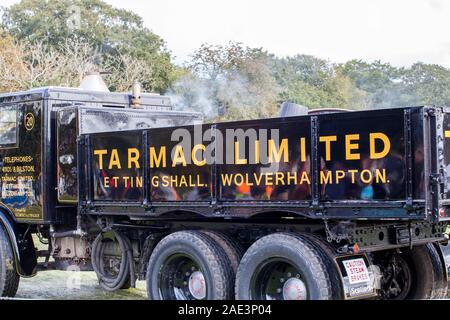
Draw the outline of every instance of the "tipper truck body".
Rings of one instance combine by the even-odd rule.
[[[231,299],[280,300],[380,298],[387,299],[444,298],[447,292],[447,270],[440,246],[447,243],[447,228],[450,217],[450,145],[450,108],[430,106],[344,112],[315,113],[266,119],[205,124],[200,113],[174,111],[167,97],[143,94],[138,99],[127,94],[57,88],[46,88],[0,96],[0,244],[0,296],[14,296],[21,276],[32,276],[41,271],[59,269],[95,270],[102,288],[109,291],[130,288],[139,279],[146,280],[149,299]]]

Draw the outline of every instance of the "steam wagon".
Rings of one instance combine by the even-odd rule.
[[[450,188],[447,168],[450,163],[450,108],[431,106],[348,112],[332,110],[311,113],[285,104],[283,110],[291,110],[277,118],[204,124],[201,113],[174,111],[168,97],[140,93],[137,85],[131,93],[113,93],[100,90],[105,86],[85,87],[98,75],[90,74],[79,88],[42,88],[0,96],[0,296],[14,297],[21,277],[29,277],[46,270],[95,270],[102,288],[111,291],[133,287],[138,279],[146,280],[149,299],[203,300],[208,299],[298,300],[313,299],[417,299],[444,298],[447,293],[447,272],[440,244],[447,244],[446,230],[450,216]]]

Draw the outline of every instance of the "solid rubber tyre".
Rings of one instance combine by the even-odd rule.
[[[442,288],[442,282],[445,276],[443,272],[441,263],[437,252],[432,243],[429,244],[416,246],[411,249],[407,247],[400,249],[399,257],[407,264],[411,278],[409,280],[410,283],[408,292],[404,292],[402,299],[407,300],[417,300],[432,299],[440,297],[445,289]]]
[[[215,241],[223,250],[226,254],[229,260],[231,266],[235,274],[236,273],[241,259],[244,253],[244,251],[240,244],[227,235],[223,233],[215,231],[207,230],[201,230],[200,232],[206,235]]]
[[[19,285],[20,277],[17,273],[15,264],[15,260],[13,250],[9,239],[3,226],[0,223],[0,297],[14,297],[16,294]]]
[[[316,246],[318,254],[320,254],[324,262],[329,273],[333,293],[333,300],[344,300],[344,291],[340,273],[335,259],[339,256],[336,252],[335,248],[322,237],[318,235],[308,233],[304,233],[300,235],[306,240],[310,240],[312,245]]]
[[[285,261],[294,267],[300,272],[302,281],[304,281],[306,290],[306,299],[311,300],[333,300],[332,280],[327,265],[327,260],[320,251],[317,246],[312,244],[311,240],[300,235],[292,233],[275,233],[263,237],[252,244],[243,257],[239,266],[236,278],[235,292],[237,300],[265,300],[261,294],[260,298],[254,291],[256,285],[260,285],[257,279],[261,269],[272,259]]]
[[[205,300],[227,300],[232,298],[232,276],[233,272],[227,256],[219,245],[208,236],[198,231],[180,231],[171,234],[162,239],[156,246],[152,253],[148,264],[147,275],[147,291],[149,300],[155,300],[176,299],[176,295],[171,293],[175,291],[179,292],[180,288],[173,288],[169,285],[165,285],[161,277],[171,277],[164,272],[172,258],[180,256],[192,261],[196,264],[203,274],[205,285]],[[179,273],[173,272],[174,276]]]
[[[443,299],[447,298],[448,294],[447,269],[446,268],[445,259],[442,253],[442,249],[440,247],[438,243],[430,243],[426,245],[426,246],[429,253],[432,259],[433,263],[433,287],[431,299]]]

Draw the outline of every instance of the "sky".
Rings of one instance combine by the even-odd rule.
[[[450,68],[450,1],[444,0],[202,0],[105,0],[110,4],[133,11],[143,17],[146,26],[164,39],[175,58],[175,63],[182,64],[202,43],[225,44],[230,41],[236,41],[252,47],[261,47],[279,56],[302,54],[310,54],[335,62],[344,62],[354,58],[368,61],[379,60],[399,66],[409,66],[415,62],[436,63]],[[7,5],[17,2],[16,0],[0,0],[0,5]]]

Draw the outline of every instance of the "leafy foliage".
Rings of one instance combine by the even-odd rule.
[[[203,45],[195,52],[186,68],[187,74],[173,85],[171,93],[179,98],[174,100],[178,108],[183,109],[189,106],[206,114],[208,118],[225,120],[236,119],[247,119],[271,116],[276,113],[278,94],[278,86],[272,74],[269,55],[264,50],[245,47],[239,43],[232,42],[225,46],[217,45]]]
[[[226,120],[247,119],[276,116],[279,103],[287,100],[313,108],[332,107],[355,109],[418,105],[450,105],[450,70],[442,66],[426,64],[418,62],[410,67],[399,68],[380,61],[369,62],[354,60],[339,64],[308,55],[298,55],[287,57],[277,57],[260,48],[251,48],[239,43],[231,42],[226,45],[205,44],[195,51],[186,64],[182,67],[174,65],[163,40],[145,27],[140,16],[132,12],[114,7],[100,0],[24,0],[3,10],[0,29],[0,92],[23,90],[38,86],[56,85],[77,86],[82,76],[88,71],[93,70],[109,72],[105,80],[112,91],[127,91],[134,81],[142,82],[144,90],[169,94],[178,109],[193,109],[204,112],[207,118],[213,120]]]
[[[125,55],[140,61],[151,71],[148,78],[143,81],[144,88],[149,91],[164,92],[169,85],[173,68],[169,53],[162,39],[143,26],[142,18],[133,12],[116,8],[100,0],[56,0],[52,1],[34,0],[22,0],[21,2],[5,9],[2,18],[2,28],[15,38],[29,44],[42,43],[50,48],[57,50],[72,42],[88,44],[99,53],[96,65],[108,64],[108,60],[117,61],[118,57]]]

